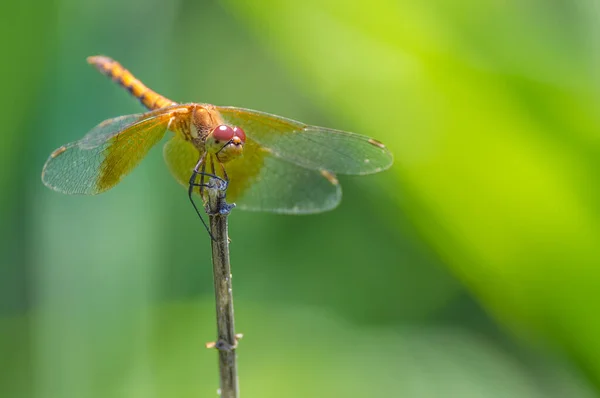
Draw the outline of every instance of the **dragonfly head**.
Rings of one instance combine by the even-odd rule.
[[[210,132],[206,139],[205,145],[208,152],[215,154],[220,162],[225,163],[238,157],[242,154],[244,145],[246,140],[246,136],[243,130],[238,127],[233,127],[226,125],[219,125]]]

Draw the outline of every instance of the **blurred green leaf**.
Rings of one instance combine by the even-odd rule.
[[[597,133],[600,129],[597,81],[598,62],[589,52],[594,49],[586,35],[597,31],[598,19],[591,2],[551,3],[537,1],[489,3],[473,1],[420,3],[376,0],[363,7],[353,3],[343,6],[333,1],[276,2],[265,0],[251,3],[232,0],[227,2],[240,20],[252,26],[257,36],[298,75],[298,85],[313,93],[328,110],[349,120],[354,130],[386,141],[396,154],[395,176],[412,197],[398,202],[446,263],[500,320],[535,339],[542,337],[558,344],[586,368],[596,382],[600,382],[599,306],[600,266]],[[398,185],[387,187],[392,195]]]

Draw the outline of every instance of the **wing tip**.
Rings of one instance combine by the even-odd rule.
[[[55,185],[49,177],[48,179],[47,168],[48,164],[49,166],[49,162],[54,158],[50,157],[42,169],[41,178],[42,183],[48,188],[56,192],[64,194],[72,194],[72,192],[69,192],[62,189]]]
[[[49,167],[54,159],[66,152],[67,148],[67,145],[63,145],[51,152],[42,169],[41,175],[41,179],[44,185],[53,190],[60,192],[56,186],[52,185],[47,176],[47,172]]]
[[[353,175],[358,175],[360,176],[365,175],[369,175],[379,173],[387,170],[391,168],[394,163],[394,157],[392,152],[388,148],[384,148],[383,150],[386,157],[384,161],[382,158],[375,159],[377,160],[373,162],[370,158],[365,158],[363,161],[365,165],[370,165],[373,167],[366,167],[358,170],[358,171],[350,173],[340,173],[338,174]]]
[[[63,178],[56,173],[56,169],[52,170],[53,161],[62,154],[65,153],[71,144],[67,144],[60,147],[51,153],[44,165],[40,176],[41,178],[41,182],[48,188],[59,193],[69,195],[95,195],[102,192],[94,188],[83,189],[79,186],[69,189],[61,186],[64,181]]]
[[[47,177],[46,170],[46,166],[44,166],[44,167],[41,174],[41,180],[44,185],[48,188],[56,192],[64,194],[69,194],[71,193],[60,189],[60,188],[52,183]]]

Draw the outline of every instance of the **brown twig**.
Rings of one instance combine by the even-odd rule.
[[[215,291],[218,340],[214,343],[206,345],[219,349],[220,394],[222,398],[239,398],[236,355],[237,337],[235,333],[233,301],[229,250],[228,227],[228,216],[234,205],[225,203],[226,183],[219,179],[211,178],[208,184],[206,210],[209,217],[210,230],[213,237],[212,245],[213,274]]]

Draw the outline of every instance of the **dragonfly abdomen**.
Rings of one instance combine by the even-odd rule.
[[[87,59],[88,63],[93,65],[103,74],[109,77],[130,92],[132,95],[140,100],[144,106],[151,110],[157,109],[177,104],[177,103],[161,95],[150,89],[133,76],[134,75],[116,61],[108,57],[102,56],[92,56]]]

